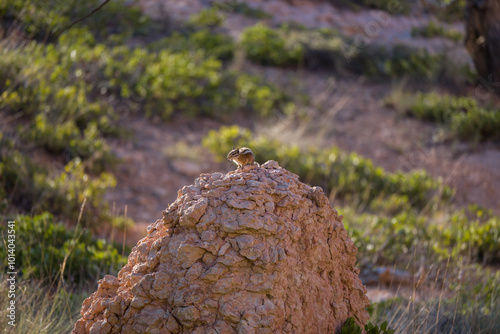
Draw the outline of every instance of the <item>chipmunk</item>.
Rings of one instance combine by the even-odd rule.
[[[228,154],[226,159],[231,160],[238,165],[237,169],[240,169],[248,165],[254,165],[255,163],[254,161],[255,157],[252,151],[248,148],[247,147],[237,148],[235,150],[234,146],[233,148]]]

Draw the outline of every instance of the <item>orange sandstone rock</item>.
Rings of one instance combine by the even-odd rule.
[[[308,186],[298,180],[298,176],[278,166],[276,162],[270,161],[259,167],[249,166],[242,170],[228,173],[202,174],[193,185],[184,187],[179,191],[177,200],[163,212],[164,218],[148,226],[148,235],[137,243],[130,254],[127,265],[119,272],[118,278],[108,275],[99,281],[99,289],[83,302],[81,316],[75,325],[73,333],[312,333],[333,333],[340,328],[347,318],[353,316],[362,325],[368,320],[366,291],[358,276],[358,270],[355,266],[357,249],[348,236],[335,209],[331,207],[321,188]]]

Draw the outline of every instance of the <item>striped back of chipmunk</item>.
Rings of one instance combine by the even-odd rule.
[[[246,147],[241,147],[243,148],[234,148],[228,153],[227,158],[237,157],[241,155],[252,154],[253,156],[253,152],[250,149]]]
[[[246,147],[243,147],[239,149],[239,154],[253,154],[253,153],[250,149]]]

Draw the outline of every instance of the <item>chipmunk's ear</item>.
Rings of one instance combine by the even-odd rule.
[[[235,149],[233,145],[232,150],[234,150]]]

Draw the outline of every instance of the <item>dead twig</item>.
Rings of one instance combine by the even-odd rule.
[[[71,28],[75,25],[86,19],[98,11],[107,4],[111,0],[105,0],[103,3],[94,9],[89,13],[83,17],[75,21],[74,21],[65,27],[55,34],[55,36],[59,36],[65,31]]]

